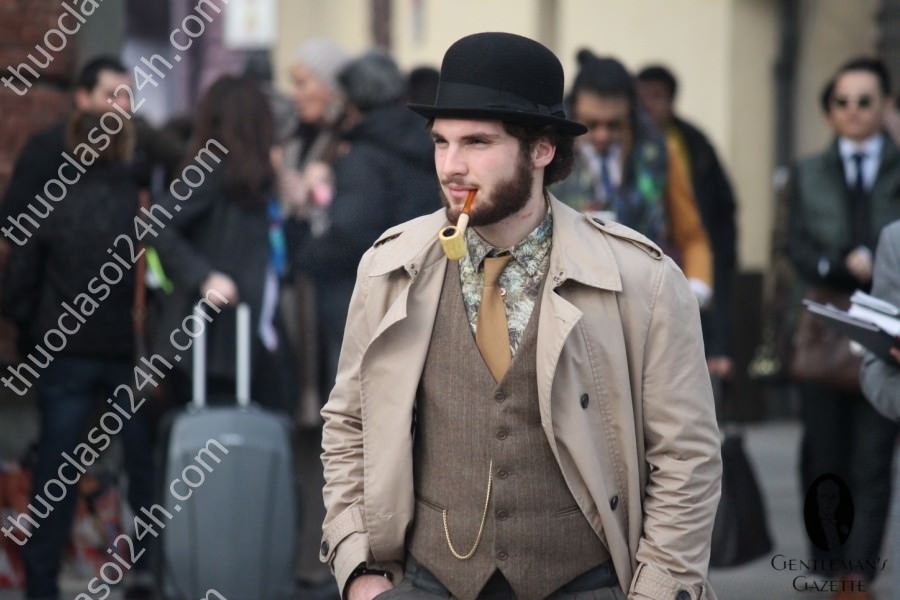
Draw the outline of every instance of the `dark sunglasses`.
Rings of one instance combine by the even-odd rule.
[[[872,96],[867,95],[863,95],[855,99],[856,107],[863,111],[873,106],[874,100]],[[853,99],[846,97],[835,97],[833,101],[835,106],[841,109],[846,109],[853,103]]]

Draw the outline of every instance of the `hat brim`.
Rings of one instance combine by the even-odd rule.
[[[560,134],[575,137],[585,134],[588,130],[584,125],[564,118],[511,109],[436,107],[438,106],[411,103],[406,106],[411,110],[429,119],[444,117],[449,118],[488,120],[496,120],[513,123],[547,125],[553,126]]]

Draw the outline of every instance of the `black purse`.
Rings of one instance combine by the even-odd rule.
[[[753,468],[745,449],[743,433],[738,426],[723,426],[724,436],[721,447],[723,468],[721,495],[712,533],[710,567],[733,567],[745,564],[768,554],[773,548],[767,520],[767,514],[761,491]],[[714,381],[717,398],[721,396],[722,384]]]

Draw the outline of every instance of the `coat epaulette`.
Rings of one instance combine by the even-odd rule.
[[[663,253],[659,246],[642,234],[628,227],[612,221],[602,220],[598,218],[589,218],[590,223],[597,229],[613,236],[627,241],[640,248],[653,258],[658,259],[662,259]]]

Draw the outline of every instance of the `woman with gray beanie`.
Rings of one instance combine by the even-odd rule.
[[[276,154],[279,176],[279,192],[284,214],[291,216],[285,227],[297,221],[300,228],[318,235],[326,228],[327,208],[333,194],[332,165],[341,141],[337,130],[345,114],[345,101],[337,83],[337,75],[350,59],[350,55],[332,40],[311,39],[299,45],[290,68],[291,93],[300,122],[294,137],[284,145],[280,154]],[[324,514],[321,499],[322,472],[319,460],[321,420],[318,413],[331,388],[334,379],[325,359],[328,352],[326,334],[328,314],[320,310],[320,297],[309,278],[296,272],[292,284],[285,287],[281,300],[285,308],[286,325],[298,357],[296,369],[301,391],[296,412],[298,431],[295,461],[301,496],[302,516],[297,574],[303,591],[301,597],[312,596],[320,586],[333,586],[328,569],[317,560],[321,521]]]

